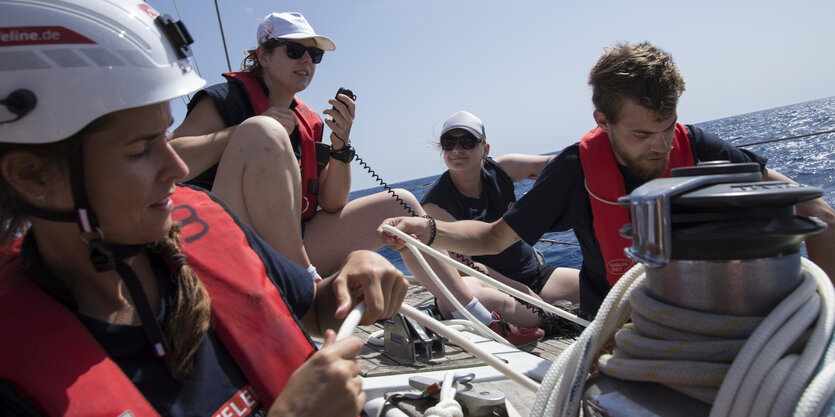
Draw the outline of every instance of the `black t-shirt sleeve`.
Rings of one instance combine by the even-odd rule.
[[[763,170],[767,162],[766,158],[746,149],[741,149],[734,146],[728,142],[723,140],[713,133],[707,132],[695,126],[687,125],[688,128],[693,137],[691,143],[693,147],[694,157],[697,163],[702,162],[720,160],[725,160],[736,163],[747,162],[758,162]]]
[[[216,84],[199,91],[192,98],[187,107],[188,113],[190,113],[199,101],[207,97],[212,100],[215,108],[226,126],[233,126],[239,124],[254,114],[253,107],[241,85],[225,82],[224,83]],[[212,189],[217,170],[217,163],[204,171],[198,174],[186,183],[210,190]]]
[[[201,99],[209,96],[226,126],[233,126],[239,124],[254,114],[254,110],[243,88],[237,84],[225,82],[210,86],[197,92],[192,98],[187,106],[187,116]]]
[[[579,146],[575,144],[566,148],[545,167],[531,189],[503,216],[505,221],[526,243],[533,245],[546,232],[564,231],[573,227],[571,211],[572,201],[576,193],[576,188],[582,186],[584,179],[579,157]]]
[[[422,198],[419,204],[425,204],[430,203],[435,204],[447,211],[450,211],[449,204],[450,196],[454,191],[454,185],[451,184],[451,180],[449,177],[449,171],[445,171],[435,182]]]

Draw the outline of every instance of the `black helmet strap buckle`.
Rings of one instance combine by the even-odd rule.
[[[90,260],[97,272],[102,272],[116,269],[116,264],[114,255],[112,250],[103,243],[103,234],[99,228],[95,228],[95,232],[83,232],[80,237],[88,246]],[[91,234],[95,237],[89,239],[84,236],[90,236]]]

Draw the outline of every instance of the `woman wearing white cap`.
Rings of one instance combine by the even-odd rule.
[[[0,415],[182,416],[207,415],[331,415],[356,416],[364,402],[356,357],[363,344],[353,336],[336,342],[333,329],[361,297],[367,304],[365,324],[397,312],[408,285],[400,272],[374,252],[353,252],[339,273],[314,285],[305,270],[280,256],[206,191],[174,185],[188,173],[186,166],[169,145],[164,134],[172,121],[168,101],[205,85],[188,64],[189,38],[180,33],[181,25],[136,0],[77,0],[59,7],[36,0],[0,3],[0,54],[16,63],[5,67],[0,82],[0,382]],[[324,334],[324,346],[317,351],[307,333]]]
[[[332,117],[326,122],[332,131],[330,148],[322,143],[323,123],[318,114],[295,96],[309,85],[325,52],[335,50],[335,45],[329,38],[317,34],[300,13],[271,13],[264,18],[257,31],[258,47],[248,53],[242,64],[242,71],[223,74],[228,82],[211,86],[195,94],[189,104],[186,119],[172,134],[172,145],[190,167],[189,183],[211,190],[225,201],[241,218],[278,251],[299,265],[311,266],[310,272],[318,278],[302,242],[303,233],[308,240],[319,236],[319,227],[307,223],[316,213],[318,206],[329,212],[336,212],[345,205],[350,186],[350,167],[339,159],[345,151],[354,115],[354,101],[345,95],[330,101],[334,108],[323,111]],[[328,257],[328,263],[316,260],[323,274],[335,270],[341,261]]]
[[[228,82],[212,86],[195,94],[189,106],[189,113],[181,126],[172,133],[172,145],[189,165],[191,183],[210,190],[224,200],[234,212],[280,253],[308,270],[313,278],[336,271],[347,253],[355,249],[377,250],[382,244],[375,234],[376,227],[384,218],[408,214],[407,210],[385,192],[348,201],[351,179],[350,162],[354,155],[349,139],[356,103],[345,94],[329,101],[333,108],[323,111],[331,118],[325,121],[331,130],[329,147],[322,143],[322,122],[318,115],[295,96],[309,85],[325,51],[335,50],[335,44],[327,37],[317,34],[300,13],[270,13],[257,29],[258,48],[250,51],[243,63],[243,71],[224,74]],[[542,338],[537,329],[521,329],[493,316],[479,304],[480,320],[516,344],[527,344]],[[430,258],[429,264],[464,305],[473,300],[468,288],[462,285],[454,268]],[[412,254],[405,250],[402,254],[405,264],[421,282],[431,282]],[[413,210],[412,215],[425,215],[415,196],[406,190],[396,189],[397,196]]]
[[[439,143],[444,161],[448,168],[421,200],[424,208],[434,218],[444,221],[467,220],[494,221],[501,217],[515,202],[514,183],[526,178],[535,179],[553,156],[514,154],[503,155],[494,160],[488,156],[490,148],[482,121],[472,113],[459,111],[449,117],[443,124]],[[558,300],[567,300],[573,303],[579,302],[579,271],[571,268],[559,268],[543,264],[538,261],[534,248],[520,240],[499,254],[472,257],[482,268],[486,267],[490,276],[516,288],[537,295],[547,302],[552,303]],[[500,305],[517,305],[518,310],[525,309],[503,294],[491,291],[479,291],[479,298],[486,306],[498,309]],[[514,317],[514,321],[531,327],[543,326],[542,320],[529,312],[525,313],[520,311]],[[477,292],[482,283],[472,278],[463,277]],[[545,325],[546,330],[555,330]]]

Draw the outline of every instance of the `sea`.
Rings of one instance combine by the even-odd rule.
[[[742,146],[769,159],[767,166],[802,184],[819,187],[824,190],[823,199],[832,206],[835,200],[835,133],[821,134],[816,133],[835,130],[835,96],[693,124],[728,141],[736,146]],[[535,246],[544,256],[548,265],[579,268],[582,260],[577,241],[572,231],[545,234]],[[436,175],[390,184],[391,188],[403,188],[409,190],[420,200],[439,176],[440,172]],[[409,274],[398,253],[384,247],[378,251],[405,274]],[[524,180],[516,183],[515,190],[517,199],[526,193],[535,183],[531,180]],[[383,191],[383,186],[353,191],[348,199],[353,199]],[[805,137],[746,146],[750,144],[810,134]],[[550,154],[557,154],[561,150],[555,150]]]

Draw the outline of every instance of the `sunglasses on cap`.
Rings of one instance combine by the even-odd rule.
[[[317,64],[321,62],[325,51],[319,48],[313,47],[307,47],[297,42],[285,41],[275,41],[274,43],[270,43],[265,46],[270,50],[276,47],[284,45],[286,46],[286,53],[288,58],[296,60],[301,58],[306,51],[308,53],[313,63]]]
[[[440,142],[442,149],[446,151],[453,150],[455,147],[456,143],[460,143],[461,147],[465,150],[471,150],[483,142],[472,134],[468,134],[463,136],[441,136]]]

